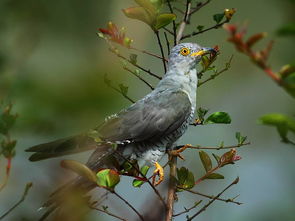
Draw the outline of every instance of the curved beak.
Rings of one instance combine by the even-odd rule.
[[[202,56],[207,54],[211,54],[215,55],[217,52],[215,49],[211,48],[202,48],[202,49],[198,51],[191,54],[191,58],[192,57]]]

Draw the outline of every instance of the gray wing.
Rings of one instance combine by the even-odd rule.
[[[147,140],[151,141],[156,140],[171,133],[180,127],[188,118],[191,112],[191,103],[186,93],[180,90],[178,91],[165,90],[146,97],[131,106],[127,109],[121,112],[105,122],[99,129],[99,132],[104,140],[113,142],[118,141],[124,141],[128,140],[132,142],[138,142]]]

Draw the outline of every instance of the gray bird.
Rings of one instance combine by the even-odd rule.
[[[196,102],[197,77],[196,64],[200,62],[202,56],[211,53],[217,53],[213,48],[204,48],[194,43],[182,43],[175,46],[171,51],[168,62],[168,68],[166,73],[153,91],[129,107],[112,116],[108,117],[103,124],[89,133],[38,145],[27,149],[28,152],[35,152],[30,158],[31,162],[81,151],[89,149],[96,149],[90,157],[86,165],[96,172],[107,164],[105,160],[108,156],[113,156],[115,151],[119,152],[125,159],[133,160],[137,160],[139,165],[157,166],[154,172],[159,174],[159,180],[157,184],[161,182],[163,178],[163,169],[158,163],[167,150],[172,149],[179,138],[184,134],[194,117]],[[77,185],[83,185],[88,190],[94,186],[87,185],[87,181],[80,177],[73,182]],[[117,143],[117,149],[110,148],[107,142]],[[99,142],[95,141],[98,137]],[[118,159],[119,162],[123,161]]]

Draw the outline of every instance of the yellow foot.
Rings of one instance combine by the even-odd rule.
[[[160,184],[164,179],[164,170],[162,166],[161,166],[157,161],[154,165],[156,168],[153,173],[154,174],[153,178],[153,182],[152,180],[154,186],[156,186]],[[159,178],[156,182],[156,177],[158,174]]]
[[[179,153],[181,153],[186,149],[191,147],[193,145],[189,144],[187,144],[182,147],[176,150],[174,150],[170,151],[170,155],[179,157],[180,159],[185,160],[184,157]]]

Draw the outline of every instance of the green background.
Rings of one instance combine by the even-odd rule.
[[[109,50],[104,41],[96,36],[97,28],[105,27],[109,20],[120,26],[126,27],[128,36],[134,39],[134,46],[159,54],[156,38],[148,26],[138,21],[127,19],[120,10],[133,5],[134,1],[110,0],[66,0],[62,1],[28,0],[0,0],[0,98],[14,103],[14,109],[19,115],[16,126],[12,134],[18,140],[16,156],[14,160],[8,187],[0,193],[0,214],[10,208],[19,198],[26,182],[32,181],[34,186],[26,200],[7,220],[34,220],[42,214],[37,210],[49,194],[70,175],[60,168],[58,159],[32,163],[27,160],[29,155],[23,150],[32,145],[75,134],[93,127],[100,123],[107,116],[131,104],[104,84],[103,77],[106,73],[116,83],[123,83],[129,86],[129,96],[135,99],[139,99],[149,92],[149,88],[122,69],[122,64]],[[240,176],[240,183],[224,195],[229,197],[240,193],[239,201],[244,202],[241,206],[217,202],[199,217],[199,220],[240,220],[260,221],[265,220],[294,220],[295,148],[282,143],[275,129],[256,124],[256,120],[262,115],[271,112],[279,112],[294,116],[294,100],[243,55],[237,53],[232,45],[226,41],[227,33],[222,28],[193,37],[189,40],[206,47],[219,45],[221,52],[217,65],[221,68],[233,53],[234,57],[231,69],[213,81],[204,85],[198,91],[198,106],[209,108],[211,112],[218,111],[226,111],[232,116],[232,125],[210,125],[191,128],[179,142],[206,145],[217,145],[223,140],[228,145],[236,143],[234,136],[236,130],[248,136],[252,145],[238,150],[243,159],[234,166],[228,166],[220,171],[226,176],[225,180],[211,180],[204,182],[197,187],[198,191],[210,194],[216,194],[236,177]],[[214,23],[211,15],[222,12],[226,8],[238,9],[231,23],[247,25],[249,34],[264,31],[269,33],[268,39],[274,39],[275,43],[270,59],[271,66],[277,71],[282,65],[294,62],[294,37],[277,37],[276,30],[294,18],[294,2],[286,0],[247,0],[215,0],[193,16],[188,32],[200,25],[208,26]],[[137,189],[130,188],[131,179],[124,179],[117,189],[138,208],[143,210],[149,206],[149,197],[153,194],[147,186]],[[185,152],[186,161],[179,163],[186,165],[199,177],[204,172],[199,160],[197,152],[189,150]],[[151,57],[139,55],[138,63],[150,68],[155,72],[162,74],[161,61]],[[200,198],[193,195],[179,193],[179,200],[176,204],[176,211],[181,211],[184,206],[188,207]],[[135,216],[120,203],[111,199],[105,203],[119,213],[124,214],[132,220]],[[89,220],[113,220],[94,211],[89,214]],[[66,157],[84,162],[90,153]],[[0,161],[1,177],[4,172],[5,160]],[[148,77],[155,86],[157,81]],[[268,41],[263,41],[258,46],[262,46]],[[184,216],[174,220],[185,220]]]

